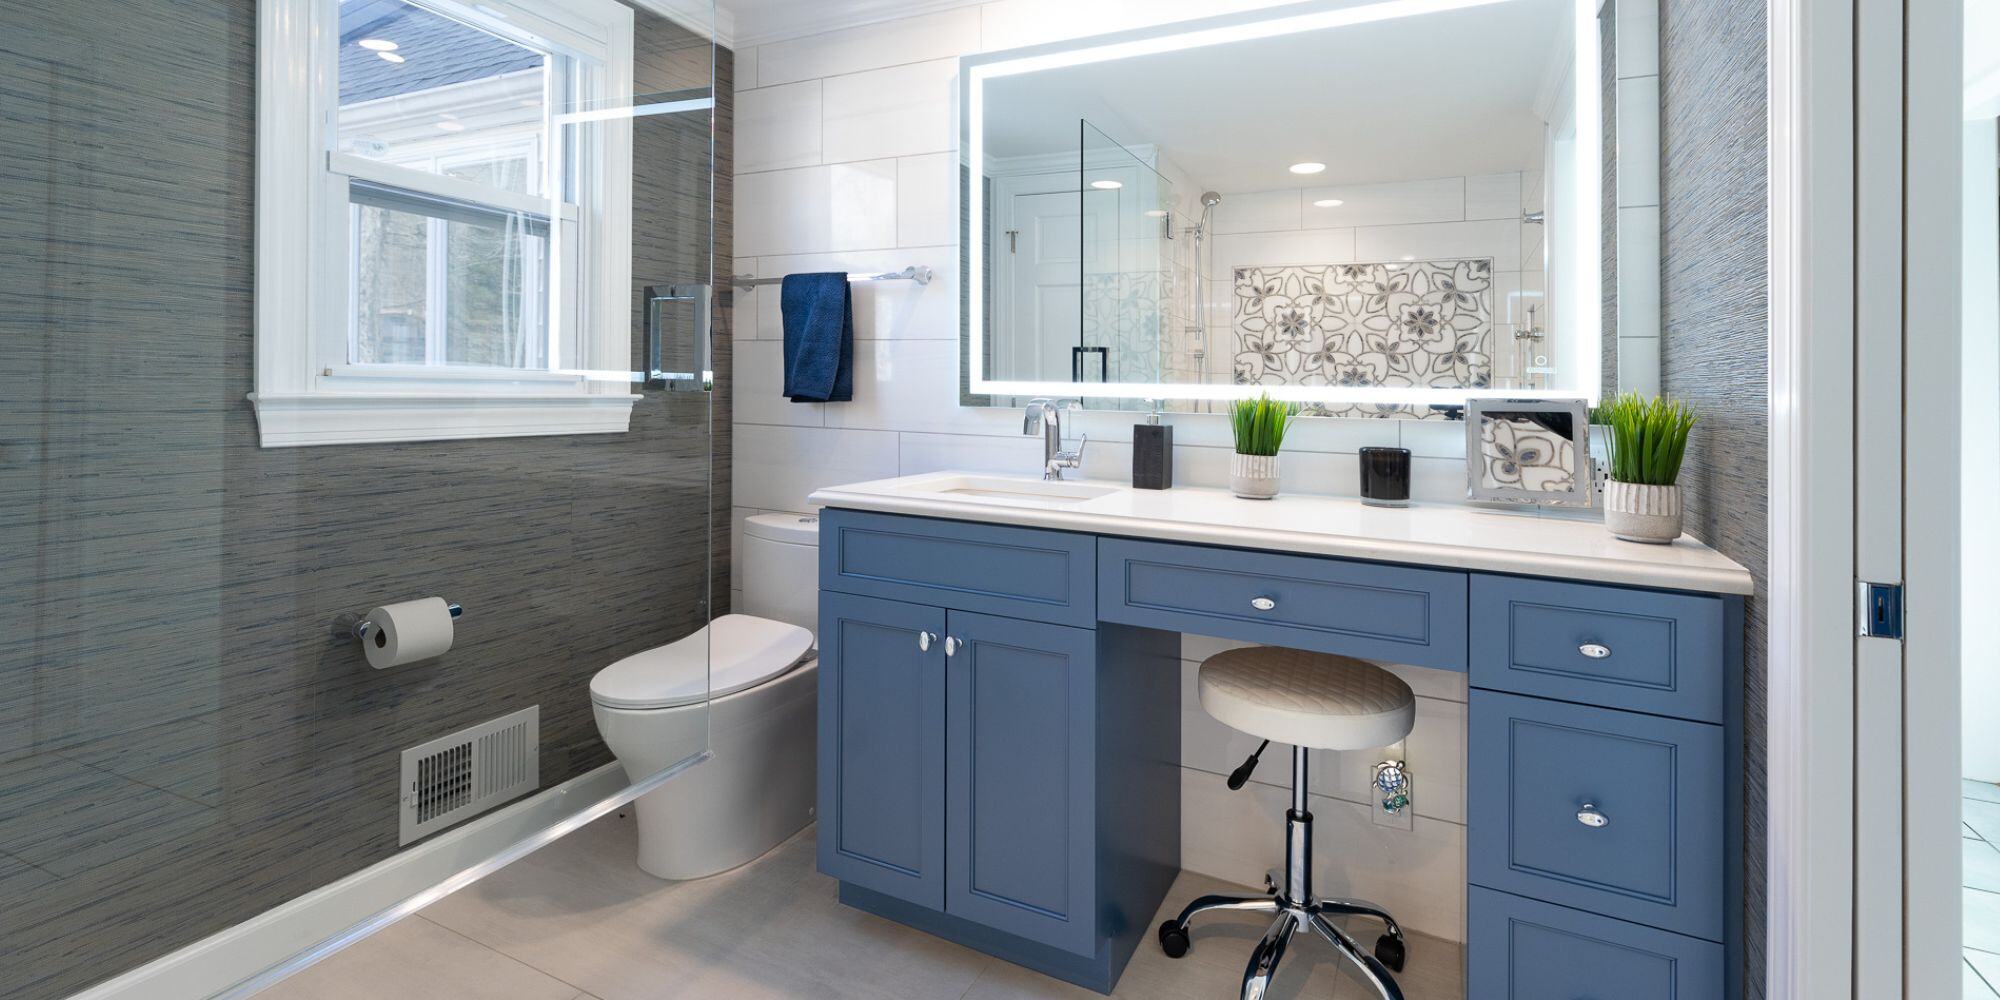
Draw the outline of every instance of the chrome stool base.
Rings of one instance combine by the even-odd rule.
[[[1372,987],[1380,1000],[1405,1000],[1391,970],[1401,971],[1407,953],[1402,930],[1393,917],[1379,905],[1357,900],[1315,898],[1310,892],[1311,814],[1305,810],[1306,780],[1306,749],[1294,748],[1294,806],[1287,813],[1287,856],[1283,885],[1270,895],[1207,895],[1193,900],[1177,917],[1162,924],[1157,934],[1167,956],[1180,959],[1191,947],[1189,928],[1191,919],[1204,911],[1228,910],[1275,914],[1275,920],[1252,952],[1243,977],[1241,1000],[1264,1000],[1281,959],[1293,936],[1305,928],[1322,937],[1358,970],[1361,979]],[[1354,914],[1380,920],[1386,925],[1372,952],[1364,950],[1328,917]]]

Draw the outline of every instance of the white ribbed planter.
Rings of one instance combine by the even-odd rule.
[[[1249,499],[1271,499],[1277,495],[1279,488],[1279,456],[1257,456],[1237,453],[1232,456],[1230,480],[1232,490],[1236,496]]]
[[[1610,479],[1605,486],[1606,527],[1618,538],[1630,541],[1654,544],[1666,544],[1679,537],[1684,529],[1680,489],[1677,485],[1662,486],[1626,483]]]

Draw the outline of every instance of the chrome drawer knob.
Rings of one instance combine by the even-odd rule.
[[[917,641],[920,651],[928,652],[936,636],[928,631],[919,631]]]
[[[1597,659],[1603,659],[1611,656],[1611,649],[1607,646],[1597,643],[1585,643],[1578,647],[1580,653],[1588,658]]]
[[[1577,821],[1584,826],[1592,828],[1602,828],[1609,825],[1609,818],[1592,803],[1586,803],[1576,814]]]
[[[963,645],[962,641],[954,637],[947,636],[945,639],[945,652],[948,658],[954,656],[958,650]]]
[[[1251,604],[1256,610],[1267,611],[1274,609],[1276,604],[1275,600],[1267,596],[1260,596],[1252,599]]]

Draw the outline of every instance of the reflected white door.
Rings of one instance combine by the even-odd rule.
[[[1070,378],[1072,349],[1078,345],[1081,325],[1082,222],[1074,173],[1058,178],[1014,178],[1000,202],[1001,221],[994,250],[997,284],[1006,291],[999,299],[995,360],[1006,380],[1063,381]]]

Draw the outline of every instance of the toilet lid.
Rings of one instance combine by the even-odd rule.
[[[811,646],[811,632],[797,626],[741,614],[729,614],[680,640],[626,657],[599,671],[589,684],[593,702],[609,708],[652,709],[692,704],[744,690],[789,670]]]

